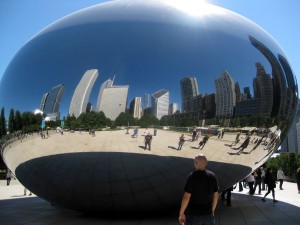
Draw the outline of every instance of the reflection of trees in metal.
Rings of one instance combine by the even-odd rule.
[[[4,74],[0,89],[0,102],[8,109],[27,111],[34,110],[45,92],[45,85],[52,87],[57,84],[64,84],[66,88],[59,110],[65,115],[70,114],[65,121],[65,127],[73,130],[46,140],[35,137],[26,143],[13,143],[11,149],[5,149],[7,160],[16,171],[22,182],[43,197],[58,204],[81,210],[116,211],[127,210],[136,211],[164,209],[176,205],[188,171],[193,169],[193,158],[197,152],[198,143],[189,141],[194,126],[201,125],[202,136],[208,135],[209,139],[202,150],[208,157],[210,166],[220,179],[221,188],[229,187],[265,162],[285,137],[296,107],[297,87],[290,67],[283,52],[270,36],[244,18],[227,11],[223,13],[211,12],[200,17],[196,17],[158,1],[137,1],[137,5],[125,0],[111,2],[74,13],[51,25],[35,36],[17,53]],[[134,125],[160,129],[152,141],[151,152],[144,152],[142,142],[138,135],[126,135],[124,130],[113,130],[118,125],[123,126]],[[184,133],[187,140],[180,151],[174,151],[178,141],[178,132]],[[111,132],[97,131],[94,136],[86,135],[84,129],[108,129],[113,128]],[[108,79],[108,74],[117,74],[118,82],[126,86],[114,86],[112,80]],[[182,113],[178,113],[174,104],[170,107],[173,114],[168,115],[169,103],[183,104]],[[241,149],[228,148],[235,142],[236,132],[241,132],[236,148],[245,142]],[[137,119],[127,112],[128,99],[133,100],[130,111]],[[223,138],[217,139],[218,129],[222,129]],[[146,93],[146,101],[142,105],[140,96]],[[96,112],[85,113],[89,102],[89,112],[94,107]],[[41,178],[36,179],[35,175],[41,176],[40,166],[44,169]],[[143,115],[135,113],[141,109],[144,104]],[[282,133],[274,138],[276,128]],[[40,119],[34,125],[40,129]],[[186,84],[179,83],[188,76]],[[85,185],[88,178],[92,185]],[[34,80],[35,92],[31,91]],[[98,77],[98,69],[103,75]],[[149,103],[152,94],[153,104]],[[35,154],[22,154],[29,151]],[[61,188],[62,192],[55,192]]]

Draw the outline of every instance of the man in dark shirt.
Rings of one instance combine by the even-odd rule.
[[[145,145],[145,149],[144,147],[145,151],[147,148],[147,144],[149,148],[149,151],[151,151],[151,148],[152,136],[149,132],[145,137],[145,141],[144,139]]]
[[[196,156],[194,161],[195,171],[190,174],[186,183],[184,190],[185,192],[182,201],[179,216],[179,221],[181,225],[191,225],[195,224],[208,225],[215,225],[214,216],[214,211],[215,211],[218,199],[218,184],[217,179],[214,173],[206,169],[207,164],[207,160],[206,155],[200,154]]]

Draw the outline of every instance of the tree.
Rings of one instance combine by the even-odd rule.
[[[0,121],[0,138],[5,135],[6,135],[7,131],[6,130],[6,122],[4,108],[3,106],[1,110]]]
[[[35,115],[31,112],[23,112],[22,115],[21,119],[22,121],[22,130],[25,132],[30,132],[37,131],[41,129],[41,124],[43,117],[41,114],[37,114]]]
[[[22,130],[22,120],[20,111],[17,110],[15,114],[15,127],[16,131],[21,130]]]
[[[116,118],[114,122],[116,126],[125,126],[129,125],[133,126],[137,125],[137,121],[133,116],[132,114],[122,112],[122,114],[121,112],[117,118]]]
[[[159,125],[160,122],[155,116],[151,115],[143,115],[139,121],[139,125],[144,128],[145,128],[151,125]]]
[[[15,119],[14,110],[15,109],[11,108],[9,116],[8,127],[9,133],[13,133],[15,130]]]

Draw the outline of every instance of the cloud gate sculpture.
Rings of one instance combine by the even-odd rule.
[[[49,137],[43,138],[38,134],[25,134],[6,143],[3,152],[3,157],[8,167],[14,172],[21,183],[38,196],[57,205],[84,212],[107,213],[141,213],[175,209],[179,207],[187,175],[193,170],[193,159],[196,154],[203,153],[209,158],[208,168],[216,173],[221,190],[233,185],[263,164],[279,146],[286,135],[295,112],[297,101],[297,84],[285,53],[272,37],[262,28],[238,14],[209,4],[185,3],[178,1],[136,1],[124,0],[104,3],[73,13],[50,25],[38,33],[21,48],[9,65],[2,79],[0,90],[0,101],[7,111],[11,108],[25,112],[40,108],[46,120],[59,121],[59,133],[49,130]],[[147,125],[147,132],[156,133],[152,140],[151,151],[144,149],[144,134]],[[136,123],[125,119],[122,124],[116,124],[121,115],[131,115]],[[180,134],[185,134],[186,140],[181,150],[177,149]],[[154,123],[145,125],[145,118],[152,118]],[[204,137],[208,138],[205,145],[198,147]],[[194,131],[198,132],[199,137],[192,136]],[[88,121],[88,115],[93,118],[93,122]],[[123,128],[129,127],[129,134]],[[132,135],[136,128],[137,135]],[[45,133],[47,127],[42,126]]]

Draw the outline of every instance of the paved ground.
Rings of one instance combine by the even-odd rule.
[[[94,218],[80,213],[65,209],[55,207],[42,199],[34,195],[30,196],[24,196],[24,188],[17,180],[13,180],[8,187],[5,180],[0,180],[0,225],[43,225],[41,224],[52,225],[102,225],[178,225],[177,218],[177,212],[169,213],[163,216],[154,215],[149,218],[139,218],[137,214],[135,218]],[[292,225],[300,224],[300,194],[298,194],[296,184],[285,182],[283,186],[284,190],[280,190],[276,189],[276,196],[279,203],[275,203],[267,197],[267,201],[265,203],[261,201],[261,195],[248,196],[248,188],[242,192],[234,191],[232,198],[232,206],[228,207],[220,201],[218,205],[218,209],[216,215],[216,224],[221,225],[283,225],[283,224]]]

